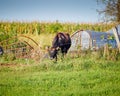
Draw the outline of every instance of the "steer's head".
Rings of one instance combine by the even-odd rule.
[[[52,48],[48,48],[49,55],[51,60],[55,58],[57,59],[57,55],[59,48],[57,47],[58,48],[50,47]]]

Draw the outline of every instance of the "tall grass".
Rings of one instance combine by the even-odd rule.
[[[103,59],[99,59],[91,57],[90,58],[87,54],[85,59],[85,57],[77,57],[77,56],[72,58],[68,56],[62,61],[60,60],[56,63],[49,60],[45,60],[41,62],[37,62],[30,60],[18,59],[11,62],[9,61],[4,63],[4,60],[0,68],[0,78],[3,78],[1,79],[0,80],[0,95],[3,96],[31,96],[82,96],[118,96],[120,93],[120,73],[119,68],[120,70],[120,63],[119,65],[120,60],[116,61],[112,61]]]

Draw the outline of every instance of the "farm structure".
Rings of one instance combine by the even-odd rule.
[[[38,43],[34,40],[28,36],[22,35],[18,35],[20,36],[15,36],[11,38],[4,40],[0,42],[0,47],[2,47],[4,51],[4,54],[11,56],[13,55],[14,56],[17,58],[27,58],[38,59],[44,54],[41,50]]]
[[[120,41],[119,43],[120,39],[120,31],[119,29],[120,25],[117,26],[111,30],[107,32],[101,32],[87,31],[89,30],[83,31],[85,30],[76,31],[71,37],[72,44],[70,50],[71,51],[76,51],[80,49],[83,50],[89,49],[94,50],[99,50],[97,49],[104,47],[107,43],[111,48],[115,48],[119,47]]]

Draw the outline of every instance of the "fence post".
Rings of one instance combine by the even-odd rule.
[[[114,27],[113,30],[114,35],[116,39],[117,45],[120,53],[120,40],[118,34],[119,36],[117,27]]]

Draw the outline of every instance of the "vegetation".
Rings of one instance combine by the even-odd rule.
[[[0,22],[0,32],[2,36],[6,34],[8,35],[9,34],[13,35],[20,34],[30,34],[39,35],[43,33],[44,34],[51,33],[64,32],[68,32],[72,34],[74,32],[78,30],[91,30],[104,32],[109,30],[110,29],[114,26],[116,25],[114,24],[106,24],[100,23],[102,24],[94,23],[95,24],[90,23],[86,24],[82,23],[81,24],[77,23],[61,23],[57,21],[55,22]],[[0,40],[3,39],[2,37]]]
[[[56,62],[46,59],[41,60],[41,59],[37,60],[25,58],[16,58],[13,54],[0,56],[0,96],[118,96],[120,93],[120,63],[119,65],[120,59],[120,54],[117,49],[110,49],[108,45],[105,48],[98,51],[92,52],[89,50],[87,50],[83,52],[80,51],[75,54],[67,54],[66,58],[62,59],[60,59],[60,54],[58,57],[58,61]],[[1,41],[5,40],[14,36],[18,36],[19,34],[23,34],[30,37],[40,44],[41,47],[45,47],[46,45],[50,44],[54,34],[57,32],[61,31],[68,32],[71,34],[77,30],[81,30],[82,29],[87,30],[104,31],[109,30],[112,26],[113,28],[114,24],[107,24],[109,25],[101,24],[82,24],[64,23],[54,22],[50,23],[42,22],[43,23],[35,22],[28,23],[24,22],[1,22],[0,25],[0,41]],[[20,39],[24,39],[22,38],[17,38]]]
[[[71,34],[72,34],[78,30],[91,30],[104,32],[109,30],[116,25],[113,23],[109,24],[99,23],[87,23],[89,24],[81,23],[82,24],[78,23],[61,23],[57,21],[55,22],[35,22],[37,21],[31,22],[2,22],[1,20],[0,25],[0,42],[10,38],[12,38],[14,39],[10,39],[9,42],[3,43],[2,45],[10,44],[10,42],[16,42],[19,38],[20,40],[19,35],[22,34],[23,34],[30,37],[40,44],[41,47],[45,47],[46,45],[50,45],[51,43],[50,41],[54,38],[52,38],[54,34],[56,34],[58,32],[67,32]],[[18,36],[18,38],[16,39],[13,38],[14,36]],[[50,40],[43,40],[47,38],[47,35]],[[46,38],[43,37],[46,35]],[[49,37],[50,35],[50,39]],[[28,40],[27,42],[29,42]],[[45,42],[42,42],[43,41]]]
[[[120,93],[120,70],[119,72],[120,66],[120,59],[116,61],[114,60],[108,60],[100,58],[98,58],[98,56],[87,54],[86,55],[82,55],[71,57],[71,55],[68,55],[63,61],[59,60],[57,61],[59,62],[55,62],[48,60],[46,60],[39,62],[27,59],[16,59],[12,61],[6,60],[4,59],[6,58],[1,57],[0,62],[1,62],[0,73],[0,96],[22,96],[50,96],[54,96],[52,95],[59,96],[107,96],[105,95],[112,96],[118,96]]]
[[[96,1],[100,3],[98,4],[101,4],[105,6],[104,9],[99,9],[98,13],[99,11],[100,15],[101,13],[104,14],[105,20],[106,21],[114,21],[120,23],[120,0],[98,0]]]

